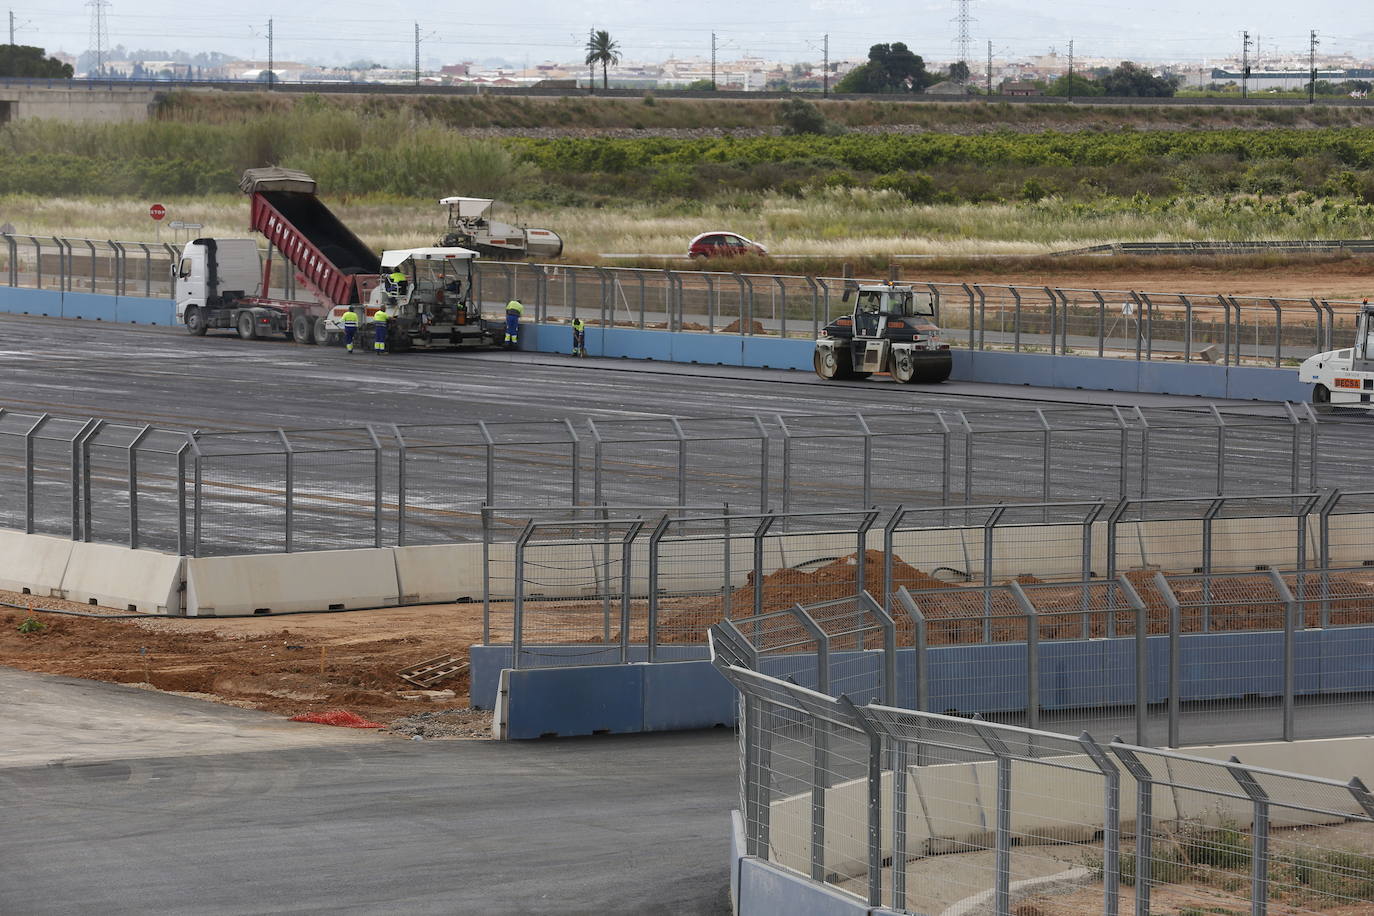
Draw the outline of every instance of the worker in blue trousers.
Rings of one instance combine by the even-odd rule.
[[[506,349],[513,349],[518,345],[519,325],[520,319],[523,313],[523,306],[517,299],[513,299],[508,302],[506,309],[505,344]]]
[[[572,325],[573,340],[572,353],[575,357],[586,357],[585,340],[585,323],[579,318],[574,318]]]
[[[344,333],[344,343],[346,348],[346,352],[350,354],[354,353],[354,342],[359,324],[358,315],[351,307],[348,307],[341,317],[341,321]]]
[[[374,340],[374,352],[381,355],[386,353],[387,334],[389,317],[384,308],[380,308],[373,316]]]

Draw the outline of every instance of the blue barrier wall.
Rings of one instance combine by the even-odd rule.
[[[953,380],[1060,388],[1192,395],[1215,398],[1304,401],[1310,399],[1311,385],[1299,383],[1296,370],[1156,362],[1042,354],[957,350],[953,350]],[[588,355],[593,357],[639,359],[681,363],[811,371],[813,346],[811,340],[616,328],[587,328]],[[139,324],[176,325],[174,304],[169,300],[0,287],[0,312]],[[521,349],[539,352],[571,353],[571,328],[565,325],[530,324],[521,327]]]
[[[604,665],[589,664],[584,647],[531,647],[547,664],[550,656],[566,655],[572,667],[521,669],[511,681],[510,736],[591,734],[595,731],[663,731],[709,727],[735,722],[735,693],[707,660],[645,664],[645,648],[634,646],[631,665],[613,664],[616,654],[608,650]],[[1282,632],[1188,634],[1180,637],[1180,687],[1182,702],[1250,697],[1279,697],[1282,693]],[[1020,712],[1027,707],[1025,643],[932,647],[928,656],[929,711],[958,714]],[[1040,708],[1045,711],[1093,708],[1134,703],[1134,638],[1048,641],[1040,643]],[[1297,631],[1294,646],[1297,696],[1374,691],[1374,626]],[[860,704],[880,699],[880,652],[835,652],[832,667],[844,671],[844,680],[831,686]],[[471,701],[475,708],[492,708],[502,669],[510,666],[510,648],[472,646]],[[1166,701],[1169,671],[1167,637],[1155,636],[1147,640],[1147,693],[1151,703]],[[762,659],[762,672],[815,688],[815,655],[802,653]],[[897,650],[897,706],[914,707],[916,650]],[[595,726],[582,711],[561,720],[555,715],[572,697],[579,706],[598,711]],[[672,647],[679,657],[705,656],[705,647]],[[626,671],[636,672],[630,681],[621,681]],[[516,690],[531,692],[517,701]]]
[[[1296,370],[1089,357],[954,349],[953,354],[953,380],[1061,388],[1173,394],[1217,398],[1304,401],[1310,399],[1311,385],[1299,383]],[[813,345],[810,340],[615,328],[587,329],[589,357],[628,358],[712,365],[778,368],[811,372]],[[522,329],[521,349],[565,353],[571,352],[571,329],[562,325],[530,325]]]
[[[4,287],[0,285],[0,313],[23,314],[103,322],[170,326],[176,325],[174,302],[168,299],[136,297]]]

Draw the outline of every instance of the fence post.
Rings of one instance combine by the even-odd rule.
[[[1144,358],[1148,361],[1153,359],[1153,324],[1155,308],[1151,299],[1147,293],[1141,293],[1140,298],[1145,306],[1145,353]]]
[[[150,425],[145,425],[135,436],[128,446],[127,459],[127,468],[129,484],[129,549],[137,549],[139,545],[138,480],[138,469],[137,450],[140,445],[153,429]]]
[[[1295,675],[1295,633],[1300,605],[1277,570],[1269,569],[1269,576],[1284,607],[1282,662],[1283,673],[1282,698],[1282,740],[1291,742],[1295,740],[1294,715]]]
[[[677,440],[678,449],[677,480],[677,500],[679,506],[687,506],[687,438],[678,419],[674,417],[669,418]]]
[[[203,524],[203,455],[193,433],[190,437],[190,446],[194,455],[194,485],[192,557],[199,557],[201,553],[202,532]]]
[[[1155,586],[1160,592],[1167,606],[1169,615],[1168,630],[1168,723],[1168,747],[1173,748],[1179,747],[1181,676],[1180,666],[1181,658],[1181,610],[1178,600],[1163,573],[1156,573],[1154,580]]]
[[[643,521],[636,521],[630,525],[622,539],[621,564],[621,639],[620,664],[629,664],[629,655],[631,620],[631,601],[633,544],[643,526]]]
[[[975,326],[975,297],[973,291],[968,283],[962,283],[961,287],[968,301],[968,346],[971,351],[976,349]]]
[[[49,415],[45,413],[39,416],[34,423],[25,433],[25,533],[32,534],[35,530],[35,526],[34,439],[37,432],[49,419]]]
[[[524,578],[525,548],[534,532],[534,522],[529,519],[515,543],[514,555],[513,610],[512,654],[511,667],[515,669],[521,668],[521,654],[523,646]]]
[[[1006,288],[1008,288],[1014,300],[1014,314],[1013,347],[1013,352],[1020,352],[1021,346],[1021,318],[1022,314],[1021,305],[1021,297],[1018,289],[1012,285]]]
[[[187,502],[186,491],[186,454],[191,445],[189,441],[178,448],[177,455],[177,552],[179,556],[187,556],[189,547],[186,519]]]
[[[994,528],[1005,510],[1006,506],[996,506],[989,514],[983,526],[983,599],[984,610],[983,623],[983,643],[991,643],[991,600],[994,572]]]
[[[764,589],[763,582],[763,539],[778,517],[774,515],[768,515],[761,519],[755,530],[753,537],[754,604],[753,614],[757,615],[763,612]]]
[[[1090,291],[1096,300],[1098,307],[1097,336],[1097,356],[1101,359],[1104,355],[1105,337],[1106,333],[1105,320],[1105,300],[1100,291],[1095,289]]]
[[[1011,834],[1011,797],[1012,763],[1009,749],[997,734],[976,718],[970,725],[996,758],[995,867],[994,900],[994,911],[998,914],[1010,914]]]
[[[407,470],[408,450],[406,441],[398,424],[391,424],[392,434],[397,444],[398,456],[397,480],[398,484],[397,499],[397,546],[407,546],[407,509],[408,487]]]
[[[976,349],[981,350],[986,349],[986,296],[985,292],[980,285],[974,283],[973,287],[978,299],[978,340]]]
[[[1148,662],[1148,639],[1149,623],[1147,606],[1126,575],[1122,574],[1116,578],[1118,584],[1134,612],[1135,621],[1134,648],[1134,699],[1135,743],[1148,746],[1149,671]]]
[[[866,565],[867,539],[868,533],[877,520],[880,510],[872,509],[866,512],[856,529],[856,593],[862,594],[866,589]]]
[[[495,505],[495,441],[489,430],[485,421],[478,421],[478,428],[482,435],[484,443],[485,477],[485,490],[484,501],[490,505]]]
[[[1047,296],[1049,307],[1049,320],[1048,329],[1049,333],[1050,355],[1056,355],[1058,351],[1058,334],[1059,330],[1057,308],[1058,301],[1056,296],[1048,286],[1041,287]]]
[[[1119,738],[1114,738],[1111,747],[1136,782],[1136,839],[1135,862],[1135,914],[1149,914],[1152,879],[1153,788],[1154,784],[1151,773],[1134,752],[1123,746]]]
[[[1241,761],[1234,755],[1229,758],[1229,764],[1226,768],[1252,802],[1253,808],[1252,842],[1251,907],[1251,916],[1266,916],[1268,903],[1269,829],[1269,796],[1252,773],[1240,765]]]
[[[1042,426],[1042,502],[1048,503],[1051,498],[1052,432],[1052,428],[1041,408],[1035,408],[1035,413]],[[1047,521],[1048,506],[1043,511],[1042,518]]]
[[[838,701],[841,707],[868,737],[867,796],[868,903],[871,907],[880,907],[882,903],[882,867],[883,863],[881,819],[882,809],[882,735],[862,712],[846,696],[841,696]]]
[[[373,511],[374,533],[374,548],[381,548],[383,539],[384,490],[383,481],[383,449],[381,441],[372,425],[368,424],[366,428],[373,445],[373,470],[374,478]]]
[[[894,510],[883,530],[883,598],[882,605],[885,611],[891,613],[893,590],[893,560],[896,529],[905,515],[905,509],[900,503]]]
[[[284,448],[286,466],[285,467],[285,549],[288,554],[294,550],[294,450],[284,429],[278,427],[276,431]]]
[[[855,416],[858,421],[863,439],[862,458],[863,471],[862,480],[862,499],[861,508],[869,508],[872,504],[872,456],[873,434],[862,412],[856,412]]]
[[[1202,582],[1201,632],[1210,632],[1212,604],[1213,544],[1214,521],[1226,502],[1225,498],[1218,498],[1211,501],[1202,519]]]
[[[1326,630],[1330,624],[1330,569],[1332,565],[1330,557],[1330,517],[1342,496],[1342,492],[1338,489],[1332,491],[1322,503],[1319,512],[1319,566],[1322,571],[1321,576],[1322,600],[1320,610],[1319,627]]]
[[[90,504],[91,492],[89,470],[89,441],[105,424],[105,420],[88,420],[74,438],[71,445],[71,482],[72,540],[90,541],[90,525],[91,521]]]
[[[1120,772],[1089,733],[1084,730],[1078,739],[1086,754],[1101,771],[1104,779],[1104,793],[1103,868],[1104,916],[1117,916],[1119,909],[1120,853]]]
[[[927,622],[914,599],[906,587],[902,586],[897,590],[898,606],[911,618],[913,625],[913,664],[914,696],[910,708],[919,711],[928,711],[928,669],[926,655],[928,644]],[[918,757],[918,766],[923,764]],[[918,752],[922,749],[918,741]]]
[[[1191,352],[1193,344],[1193,308],[1191,302],[1185,294],[1178,294],[1178,298],[1183,303],[1185,310],[1184,349],[1184,361],[1186,365],[1191,362]]]
[[[659,593],[658,582],[660,573],[659,560],[660,543],[670,523],[666,512],[656,525],[649,539],[648,572],[648,609],[647,660],[652,663],[657,661],[658,647],[658,633]],[[729,546],[727,541],[726,547],[727,551]]]
[[[1019,582],[1010,580],[1008,587],[1026,618],[1026,666],[1027,728],[1039,729],[1039,623],[1036,609]]]

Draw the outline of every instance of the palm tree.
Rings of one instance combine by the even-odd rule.
[[[621,60],[618,43],[612,40],[608,32],[604,30],[595,30],[590,34],[586,47],[587,54],[584,63],[593,66],[599,62],[603,71],[603,89],[608,88],[608,80],[607,69],[610,64],[618,64]]]

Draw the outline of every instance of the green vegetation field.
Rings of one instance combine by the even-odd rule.
[[[452,194],[498,197],[523,220],[557,229],[569,242],[568,258],[589,259],[602,252],[678,253],[695,232],[726,227],[759,238],[777,254],[880,258],[890,254],[975,255],[990,252],[1028,254],[1117,240],[1329,238],[1374,238],[1374,135],[1366,109],[1091,109],[1074,106],[932,105],[874,101],[825,105],[826,116],[841,126],[824,135],[730,135],[731,118],[767,124],[772,110],[767,102],[689,102],[676,100],[348,99],[207,94],[171,96],[158,119],[143,124],[79,125],[24,121],[0,126],[0,218],[21,232],[147,239],[152,225],[142,214],[154,197],[169,205],[173,218],[205,224],[207,233],[242,234],[247,210],[235,187],[242,169],[272,163],[308,171],[369,244],[388,247],[433,242],[443,221],[435,199]],[[694,127],[701,136],[470,136],[468,128],[505,126],[516,134],[545,126],[608,129],[633,117],[656,126]],[[925,129],[874,133],[873,124],[915,123],[925,118]]]

